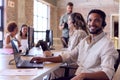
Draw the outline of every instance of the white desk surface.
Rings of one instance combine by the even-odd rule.
[[[25,76],[25,75],[20,76],[16,75],[1,75],[1,71],[0,74],[0,80],[42,80],[43,77],[53,71],[57,69],[57,67],[58,69],[61,64],[62,63],[51,63],[47,62],[49,63],[45,63],[44,68],[40,68],[37,70],[39,70],[37,74],[38,75],[31,75],[33,76],[29,75]],[[9,65],[9,62],[12,58],[13,60],[13,55],[0,55],[0,71],[8,69],[17,69],[15,65]]]
[[[5,54],[9,55],[13,53],[13,49],[9,48],[0,48],[0,54]]]

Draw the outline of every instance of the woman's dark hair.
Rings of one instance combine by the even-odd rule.
[[[86,23],[82,15],[83,14],[77,13],[73,13],[69,16],[71,16],[72,22],[76,29],[81,29],[84,30],[88,35],[88,30],[86,24]]]
[[[21,27],[20,31],[20,35],[22,38],[22,29],[23,27],[27,27],[26,23],[25,25],[24,23]],[[26,32],[25,37],[27,37],[27,33]]]
[[[7,29],[9,32],[13,32],[14,30],[17,26],[18,25],[14,22],[10,23],[9,22]]]

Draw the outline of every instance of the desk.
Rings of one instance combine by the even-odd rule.
[[[45,63],[44,68],[42,68],[38,69],[38,71],[37,75],[28,76],[27,74],[27,76],[23,75],[21,76],[15,75],[9,76],[11,75],[1,75],[1,72],[0,75],[0,80],[42,80],[44,76],[57,69],[58,67],[59,69],[59,66],[63,63]],[[13,60],[13,55],[0,55],[0,71],[4,70],[5,69],[17,69],[15,65],[8,65],[9,62],[12,58]]]
[[[33,48],[29,50],[29,54],[27,55],[32,55],[35,56],[33,55],[38,56],[43,56],[43,52],[41,48],[39,48],[33,47]],[[2,54],[7,55],[5,54],[10,55],[14,53],[12,48],[0,48],[0,54]],[[23,52],[24,54],[26,53],[24,52]],[[21,54],[22,54],[22,53],[21,52]]]
[[[117,70],[115,73],[115,75],[114,75],[112,80],[120,80],[120,63]]]
[[[13,53],[13,49],[11,48],[0,48],[0,54],[12,54]]]

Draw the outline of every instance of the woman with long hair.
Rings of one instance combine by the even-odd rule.
[[[80,13],[73,13],[68,17],[68,21],[69,35],[68,48],[67,47],[66,51],[70,51],[74,49],[82,39],[84,39],[89,33],[87,28],[86,23],[83,17]],[[51,79],[55,79],[61,77],[65,76],[64,75],[65,69],[64,68],[60,68],[51,73]],[[75,66],[73,67],[75,67],[79,66],[76,64],[77,59],[75,59],[73,60],[75,61],[68,65],[71,67]],[[75,69],[71,69],[70,72],[70,74],[68,75],[70,75],[74,74],[76,70]]]
[[[26,50],[28,47],[28,34],[27,36],[28,30],[28,26],[25,24],[24,23],[21,27],[20,32],[17,36],[17,39],[20,41],[21,45],[20,50],[22,50],[22,52],[26,51]]]

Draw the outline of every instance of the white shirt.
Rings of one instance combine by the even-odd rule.
[[[103,32],[97,36],[93,38],[91,37],[92,38],[92,42],[91,43],[87,42],[90,40],[90,36],[87,37],[81,41],[75,49],[70,52],[63,52],[63,54],[61,54],[63,61],[64,62],[70,62],[75,60],[76,59],[77,59],[77,63],[79,66],[77,70],[76,71],[76,75],[78,75],[80,73],[87,72],[85,73],[90,73],[100,71],[104,71],[110,80],[112,79],[114,72],[114,65],[116,60],[118,56],[118,54],[117,50],[115,50],[113,43],[108,39],[104,32]]]
[[[21,44],[22,45],[18,48],[23,51],[23,52],[26,51],[27,47],[28,49],[28,39],[22,39],[20,35],[19,34],[15,36],[17,37],[17,38]]]
[[[81,40],[85,38],[87,35],[85,31],[81,30],[75,30],[72,34],[71,36],[70,34],[69,43],[68,41],[68,46],[67,50],[71,50],[75,48]]]

